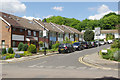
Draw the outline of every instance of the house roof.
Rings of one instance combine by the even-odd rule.
[[[42,28],[36,23],[32,20],[30,20],[23,18],[19,17],[9,14],[8,14],[1,12],[1,13],[0,17],[1,15],[2,17],[3,18],[14,27],[21,28],[29,29],[34,30],[38,30],[36,31],[43,30],[43,28]]]
[[[120,30],[101,30],[101,33],[107,33],[105,34],[110,33],[120,33]]]
[[[50,31],[57,32],[61,33],[63,31],[61,31],[56,27],[50,24],[51,23],[45,23],[47,22],[43,23],[42,21],[38,20],[33,20],[36,21],[41,24],[40,25],[40,26],[46,28],[44,29],[48,29]]]
[[[65,32],[63,33],[74,33],[71,31],[67,28],[61,25],[60,25],[53,23],[52,24],[57,27],[61,30]]]
[[[84,34],[82,32],[78,31],[78,30],[68,26],[62,25],[62,26],[66,27],[71,31],[77,34]]]
[[[13,19],[12,19],[10,14],[5,14],[7,13],[0,12],[0,16],[10,24],[13,26],[22,26],[18,23]]]

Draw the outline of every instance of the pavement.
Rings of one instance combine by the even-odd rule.
[[[0,60],[2,64],[9,63],[21,62],[26,61],[33,60],[41,57],[45,57],[56,54],[59,52],[54,52],[52,53],[47,53],[46,55],[37,53],[36,55],[23,57],[19,58],[16,58],[4,60]]]
[[[120,69],[119,64],[120,66],[120,62],[113,61],[104,59],[100,58],[102,57],[97,53],[95,53],[90,55],[86,55],[84,56],[79,58],[79,61],[84,64],[88,66],[101,69],[110,70],[119,70]]]

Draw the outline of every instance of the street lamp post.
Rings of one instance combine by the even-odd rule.
[[[46,55],[46,50],[45,43],[45,39],[47,35],[45,28],[45,27],[44,28],[43,34],[44,40],[44,55]],[[46,18],[45,20],[44,18],[44,26],[45,26]]]
[[[44,36],[44,55],[46,55],[46,52],[45,41],[46,36]]]

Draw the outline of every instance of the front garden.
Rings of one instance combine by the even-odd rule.
[[[119,40],[115,40],[113,44],[111,45],[110,49],[105,49],[100,51],[99,54],[103,59],[112,60],[112,61],[116,61],[120,62],[120,41]]]
[[[22,42],[20,43],[19,43],[17,52],[18,52],[20,53],[15,53],[13,49],[14,48],[8,48],[8,51],[6,48],[2,49],[2,56],[1,54],[0,59],[4,60],[14,58],[18,58],[27,56],[31,56],[36,53],[37,53],[37,51],[36,46],[32,44],[28,46],[27,44],[23,44]]]
[[[37,55],[45,53],[44,52],[44,47],[43,49],[39,50],[37,50],[36,46],[33,44],[32,44],[28,46],[27,44],[23,44],[21,41],[18,46],[18,50],[14,52],[13,48],[5,49],[7,48],[2,49],[2,55],[0,55],[0,59],[4,60],[14,58],[18,58],[23,57]],[[52,45],[52,49],[46,49],[46,53],[51,53],[59,51],[58,50],[59,45],[62,44],[58,41],[56,41],[56,43]],[[66,40],[61,43],[67,43],[69,43],[71,44],[77,41],[70,41],[67,37]],[[41,48],[42,48],[44,43],[41,41],[40,40],[39,44]],[[35,54],[38,53],[40,54]]]

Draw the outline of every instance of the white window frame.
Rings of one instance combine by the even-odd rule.
[[[33,35],[36,36],[36,31],[33,31]]]
[[[28,35],[31,36],[31,32],[32,31],[28,30]]]
[[[43,31],[39,31],[39,37],[43,37]]]

